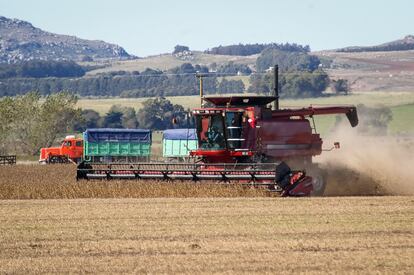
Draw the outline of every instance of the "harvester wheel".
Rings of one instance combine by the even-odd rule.
[[[327,182],[326,181],[326,176],[323,170],[316,166],[306,170],[307,174],[308,175],[312,177],[313,190],[312,195],[313,196],[323,196],[326,186]]]

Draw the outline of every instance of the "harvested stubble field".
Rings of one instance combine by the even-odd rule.
[[[344,197],[340,198],[194,198],[108,199],[48,200],[0,200],[0,273],[207,273],[323,273],[412,273],[414,269],[414,197]]]
[[[414,196],[302,198],[264,198],[270,194],[259,190],[233,186],[177,184],[156,182],[151,184],[131,181],[88,181],[76,182],[74,178],[75,167],[70,165],[41,166],[37,165],[18,165],[13,167],[0,167],[0,213],[0,273],[160,273],[290,273],[294,272],[319,273],[411,273],[414,269]]]

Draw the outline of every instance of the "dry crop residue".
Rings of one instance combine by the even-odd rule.
[[[414,218],[414,197],[352,197],[330,198],[256,198],[132,199],[31,200],[0,201],[0,273],[232,273],[309,273],[314,274],[327,273],[411,273],[414,269],[414,230],[412,222]]]
[[[76,169],[74,165],[19,165],[15,166],[0,166],[0,199],[62,199],[85,198],[142,198],[165,197],[177,197],[181,198],[190,197],[264,197],[273,195],[263,189],[250,188],[239,185],[226,185],[203,183],[166,182],[162,181],[135,181],[111,180],[79,181],[75,181]]]

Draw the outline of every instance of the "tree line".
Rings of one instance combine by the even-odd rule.
[[[71,130],[76,121],[81,118],[81,111],[75,107],[77,100],[75,96],[69,93],[58,93],[42,98],[40,94],[36,92],[30,92],[23,96],[11,97],[5,97],[0,99],[0,153],[7,153],[36,155],[41,147],[51,146],[57,137]]]
[[[3,79],[0,83],[0,97],[20,95],[33,91],[37,91],[44,96],[64,90],[82,96],[105,96],[138,97],[170,96],[191,95],[196,95],[199,91],[199,86],[197,78],[195,76],[196,72],[209,72],[208,67],[185,63],[180,66],[164,72],[152,69],[147,69],[141,72],[136,71],[132,72],[128,72],[122,71],[99,75],[95,77],[71,78],[11,78]],[[210,75],[204,79],[204,90],[208,93],[221,93],[218,78],[219,75]],[[240,88],[240,82],[234,83],[232,79],[227,81],[226,85],[234,85]]]
[[[251,68],[245,64],[241,64],[235,63],[232,61],[228,62],[228,63],[218,66],[215,63],[210,65],[213,69],[214,68],[218,76],[225,75],[235,75],[240,74],[245,75],[249,75],[253,72]]]
[[[0,81],[0,97],[21,95],[31,91],[38,91],[43,97],[63,90],[84,97],[93,96],[100,97],[104,96],[111,97],[115,96],[129,98],[178,96],[197,95],[199,91],[199,84],[195,73],[204,73],[204,88],[205,94],[243,93],[246,89],[245,84],[240,80],[231,79],[225,77],[236,75],[250,75],[250,84],[248,91],[252,93],[267,94],[271,91],[272,78],[269,74],[269,68],[278,63],[281,74],[280,84],[282,91],[281,95],[285,97],[305,97],[320,96],[330,84],[334,91],[347,93],[349,89],[348,83],[344,80],[335,80],[331,82],[328,76],[324,71],[319,58],[308,53],[309,49],[305,46],[293,44],[278,44],[274,46],[269,46],[263,50],[256,60],[256,73],[248,65],[231,62],[219,65],[213,63],[208,66],[186,63],[166,71],[162,71],[149,68],[143,71],[114,71],[93,76],[77,77],[13,77],[5,78]],[[180,51],[184,46],[177,46]]]
[[[188,115],[189,110],[185,110],[183,106],[175,104],[164,98],[152,98],[143,102],[143,108],[137,111],[133,108],[114,105],[104,116],[91,109],[82,110],[76,107],[77,97],[67,92],[61,92],[43,97],[37,92],[31,92],[24,95],[13,97],[5,97],[0,99],[0,154],[14,154],[37,155],[41,147],[48,147],[61,140],[66,134],[81,133],[89,128],[140,128],[158,130],[181,127],[194,127],[192,120]]]
[[[293,52],[285,51],[275,48],[268,48],[262,51],[256,62],[256,68],[259,73],[250,75],[250,83],[249,92],[255,92],[261,94],[268,94],[272,93],[273,85],[273,76],[272,67],[277,63],[279,67],[279,96],[286,98],[314,97],[321,96],[330,84],[330,80],[328,75],[320,66],[321,62],[317,56],[310,55],[305,52]]]
[[[188,116],[189,110],[185,110],[183,106],[171,103],[170,101],[163,97],[159,97],[149,99],[143,102],[143,107],[137,111],[133,108],[119,105],[113,105],[106,114],[101,116],[99,113],[91,109],[84,109],[81,113],[81,118],[74,126],[74,130],[78,132],[82,132],[89,128],[141,128],[146,129],[161,130],[180,127],[192,126],[193,124]]]
[[[214,47],[205,51],[205,53],[211,54],[224,55],[228,55],[247,56],[261,53],[264,50],[268,48],[278,49],[278,50],[290,52],[302,52],[306,53],[311,51],[309,45],[304,46],[294,43],[279,43],[261,44],[255,43],[257,44],[243,44],[223,46]]]
[[[322,94],[330,84],[329,77],[325,72],[321,70],[310,72],[287,72],[279,74],[279,85],[278,83],[280,97],[285,98],[293,98],[316,97],[321,96]],[[254,93],[254,92],[265,95],[266,94],[272,94],[273,86],[273,73],[270,72],[264,75],[258,74],[253,74],[250,78],[250,82],[251,84],[248,90],[249,92]]]
[[[32,61],[27,61],[19,63],[11,64],[0,64],[0,79],[11,78],[33,78],[56,77],[80,77],[84,76],[86,71],[83,67],[72,61],[52,61],[34,60]]]
[[[263,72],[277,64],[281,72],[292,71],[314,71],[319,68],[321,63],[320,59],[316,56],[312,55],[302,52],[295,52],[283,51],[278,49],[272,48],[268,48],[259,55],[256,61],[256,68],[257,72]]]

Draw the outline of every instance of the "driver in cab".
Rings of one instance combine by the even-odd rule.
[[[223,135],[222,133],[218,131],[217,127],[215,127],[213,126],[209,132],[208,131],[207,135],[209,146],[210,148],[217,149],[224,149],[224,140]]]

